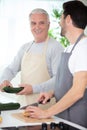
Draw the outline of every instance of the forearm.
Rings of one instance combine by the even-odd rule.
[[[3,72],[3,73],[0,77],[0,82],[1,84],[4,80],[8,80],[11,81],[14,76],[13,73],[12,74],[9,68],[6,68]]]
[[[48,110],[48,115],[51,116],[58,114],[61,112],[62,112],[73,105],[75,103],[80,99],[82,98],[82,94],[78,93],[77,95],[77,91],[75,92],[74,88],[71,88],[67,93],[66,95],[61,98],[63,99],[61,99],[54,105],[50,108]]]
[[[85,90],[86,90],[87,82],[87,71],[79,71],[81,72],[77,72],[74,74],[73,81],[73,86],[71,86],[71,87],[67,93],[58,101],[55,105],[48,109],[48,115],[52,116],[53,115],[58,114],[63,111],[70,107],[75,103],[82,98],[83,98]]]
[[[24,44],[23,47],[22,45],[17,54],[12,61],[11,64],[7,65],[9,66],[7,67],[6,68],[0,77],[0,82],[2,82],[4,80],[12,80],[17,73],[18,72],[21,70],[21,64],[22,58],[26,50],[31,44],[32,43],[26,43],[28,44]]]

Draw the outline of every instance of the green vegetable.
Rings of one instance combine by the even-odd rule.
[[[24,89],[24,87],[12,88],[14,87],[7,86],[3,88],[4,91],[8,93],[17,93]]]
[[[20,108],[20,104],[18,103],[0,103],[0,111],[9,110],[14,110]]]

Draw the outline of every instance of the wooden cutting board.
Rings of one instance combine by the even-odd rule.
[[[17,119],[26,123],[38,123],[49,122],[53,122],[55,120],[53,118],[43,119],[34,119],[29,117],[25,117],[22,112],[18,113],[13,113],[12,116]]]

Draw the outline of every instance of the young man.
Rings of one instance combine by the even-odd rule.
[[[38,94],[36,93],[40,93],[40,92],[52,90],[54,87],[54,82],[60,55],[63,49],[61,45],[55,40],[51,38],[48,36],[48,32],[50,24],[49,16],[47,12],[44,10],[39,8],[40,9],[36,8],[38,9],[35,9],[30,13],[29,18],[31,31],[34,37],[34,41],[28,43],[22,46],[17,55],[14,59],[12,63],[6,68],[3,74],[0,79],[1,84],[0,85],[1,89],[2,88],[5,86],[12,86],[11,82],[10,81],[14,78],[17,73],[17,72],[21,71],[21,82],[19,86],[24,87],[24,89],[20,92],[18,93],[19,97],[18,100],[21,104],[22,106],[36,102]]]
[[[87,24],[87,6],[85,6],[82,2],[78,1],[69,1],[65,3],[64,2],[63,7],[64,11],[63,12],[60,23],[61,29],[61,35],[67,37],[71,44],[64,52],[61,56],[61,58],[58,70],[56,77],[55,89],[54,92],[50,93],[42,93],[40,96],[39,101],[42,100],[45,104],[47,100],[55,95],[57,103],[51,107],[47,110],[44,111],[39,108],[35,107],[29,107],[25,110],[28,111],[29,111],[29,113],[30,117],[37,118],[47,118],[49,117],[57,114],[58,117],[65,119],[83,126],[87,128],[87,88],[86,90],[87,84],[87,42],[87,38],[84,33],[84,30]]]

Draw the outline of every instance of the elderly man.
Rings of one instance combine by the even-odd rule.
[[[30,13],[29,18],[31,31],[34,37],[34,40],[30,42],[23,45],[19,51],[17,55],[14,59],[12,63],[6,68],[3,74],[0,79],[1,84],[0,85],[1,89],[2,88],[5,86],[12,86],[11,82],[10,81],[14,78],[17,73],[17,72],[21,71],[21,83],[22,84],[18,85],[25,88],[20,92],[18,94],[18,101],[23,105],[32,104],[30,103],[36,102],[38,95],[38,93],[45,91],[53,90],[54,88],[55,77],[59,60],[60,55],[63,49],[61,45],[55,40],[51,38],[48,36],[48,32],[50,24],[49,16],[47,12],[45,10],[38,8],[36,9],[35,9]]]

